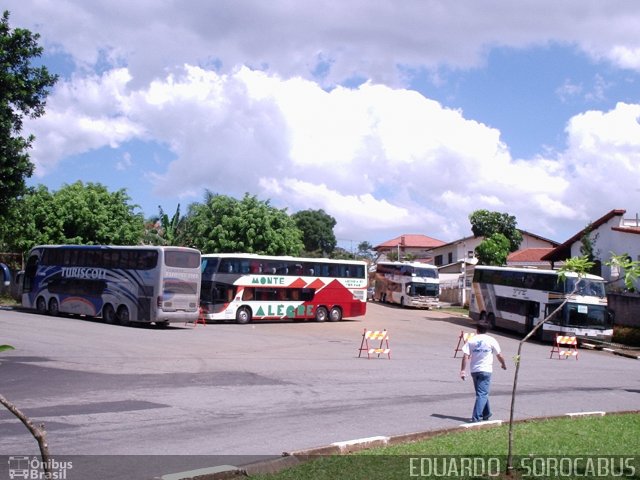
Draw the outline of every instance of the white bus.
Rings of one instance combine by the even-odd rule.
[[[164,326],[172,322],[196,321],[199,315],[200,267],[200,252],[192,248],[147,246],[93,246],[62,245],[58,246],[38,246],[31,249],[20,282],[22,306],[32,308],[43,314],[57,315],[61,313],[75,314],[90,317],[101,317],[105,322],[126,325],[133,323],[152,323]]]
[[[552,312],[568,297],[568,301],[562,310],[540,328],[537,333],[537,338],[543,340],[554,340],[557,334],[594,338],[606,341],[611,340],[613,333],[613,314],[608,308],[604,281],[600,276],[588,275],[581,279],[576,293],[572,294],[578,278],[576,273],[567,272],[565,281],[560,280],[558,272],[553,270],[484,266],[476,266],[474,271],[469,311],[471,318],[477,322],[486,322],[493,328],[497,326],[525,334]]]
[[[202,282],[200,302],[205,319],[209,321],[235,321],[243,325],[254,320],[294,320],[313,319],[320,322],[333,321],[360,316],[366,314],[367,274],[366,262],[318,258],[299,258],[287,256],[269,256],[241,253],[237,254],[208,254],[202,256]]]
[[[431,308],[439,306],[439,278],[437,266],[416,262],[377,262],[374,283],[374,300],[389,303],[393,303],[408,307]]]

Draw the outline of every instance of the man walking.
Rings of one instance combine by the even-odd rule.
[[[499,345],[496,339],[486,334],[487,328],[485,324],[478,323],[476,331],[476,335],[472,336],[464,345],[462,349],[463,355],[460,375],[463,381],[466,376],[466,369],[467,363],[470,363],[470,369],[475,391],[475,402],[471,422],[488,421],[492,415],[489,402],[489,396],[494,353],[499,361],[503,370],[506,370],[506,364]]]

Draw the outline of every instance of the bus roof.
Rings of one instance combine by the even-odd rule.
[[[402,261],[381,261],[376,263],[376,264],[383,265],[407,265],[415,267],[426,268],[437,269],[437,266],[430,264],[420,262]]]
[[[318,257],[314,258],[306,257],[282,256],[270,255],[265,255],[249,253],[215,253],[211,254],[202,254],[202,258],[235,258],[244,259],[267,260],[284,260],[306,262],[316,262],[340,264],[352,264],[357,263],[366,265],[366,261],[356,260],[351,260],[333,259]]]
[[[559,274],[559,270],[518,267],[495,266],[485,265],[476,265],[473,269],[488,270],[506,271],[527,273],[542,274],[548,274],[557,275]],[[591,274],[585,274],[585,278],[596,280],[604,280],[602,277]],[[578,273],[569,271],[564,274],[569,277],[576,277]]]

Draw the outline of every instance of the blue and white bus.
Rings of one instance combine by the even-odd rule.
[[[575,272],[567,272],[565,280],[561,280],[558,270],[550,270],[488,266],[475,266],[469,310],[469,315],[474,321],[488,323],[492,328],[499,327],[526,334],[553,312],[567,299],[565,306],[537,331],[538,340],[553,340],[556,335],[566,335],[610,341],[613,334],[613,314],[608,307],[604,278],[588,274],[580,280]]]
[[[375,267],[375,276],[373,297],[375,301],[398,304],[404,307],[427,308],[439,308],[439,276],[437,266],[416,262],[391,262],[378,262]]]
[[[188,322],[197,320],[199,313],[199,300],[201,277],[200,264],[201,256],[199,251],[191,248],[167,246],[94,246],[61,245],[57,246],[38,246],[31,249],[20,281],[22,305],[26,308],[34,308],[40,313],[54,316],[63,313],[102,318],[105,322],[126,325],[133,323],[152,323],[164,326],[172,322]]]

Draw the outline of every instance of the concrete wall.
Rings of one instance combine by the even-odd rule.
[[[640,295],[634,294],[624,294],[610,293],[607,295],[608,301],[608,305],[615,313],[615,324],[618,325],[625,326],[640,327]]]

